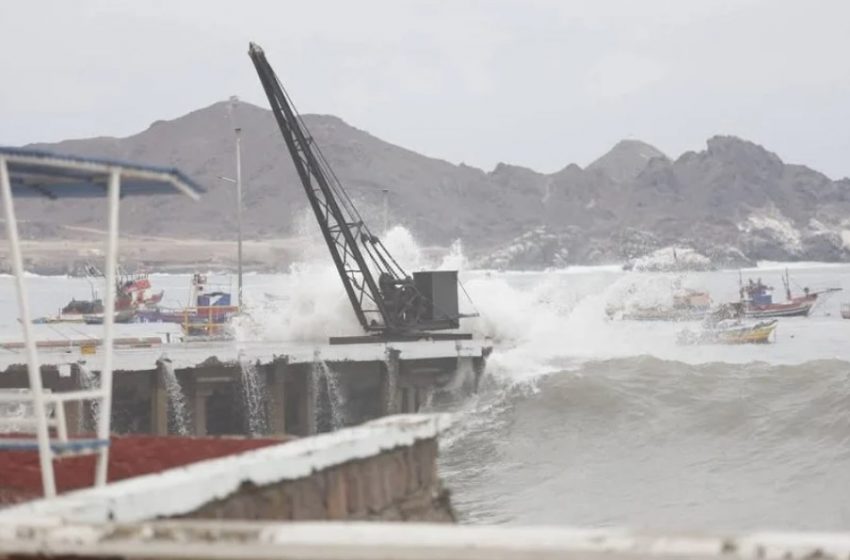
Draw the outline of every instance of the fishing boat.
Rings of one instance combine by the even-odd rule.
[[[741,280],[740,292],[741,300],[744,305],[744,316],[751,318],[758,318],[803,317],[808,316],[821,295],[841,290],[838,288],[831,288],[817,292],[810,291],[808,287],[803,287],[803,295],[797,296],[792,295],[787,268],[782,278],[786,294],[786,302],[778,303],[773,301],[773,288],[762,283],[760,278],[754,282],[750,278],[745,286]]]
[[[745,316],[745,303],[737,302],[738,303],[722,304],[707,314],[699,331],[685,329],[679,333],[677,340],[679,344],[752,344],[767,343],[777,327],[778,319],[763,321],[754,324],[744,322]]]
[[[120,311],[130,309],[149,309],[154,308],[162,301],[164,294],[162,290],[158,293],[148,293],[151,289],[151,284],[147,274],[139,274],[135,275],[122,275],[117,286],[116,310]]]
[[[95,299],[96,295],[90,300],[79,300],[73,299],[65,306],[61,310],[57,317],[52,321],[45,320],[44,322],[84,322],[84,316],[89,315],[103,313],[104,307],[101,299]]]
[[[35,323],[84,322],[84,316],[87,315],[102,313],[104,309],[102,300],[98,296],[96,286],[97,277],[102,275],[98,269],[88,263],[85,267],[84,279],[88,282],[91,296],[89,300],[79,300],[74,298],[61,309],[56,316],[40,318],[33,321]]]
[[[768,343],[778,324],[778,319],[767,320],[753,324],[746,324],[738,320],[725,320],[697,332],[686,329],[679,334],[678,343],[683,344],[761,344]]]
[[[118,324],[122,324],[134,322],[136,318],[136,309],[131,308],[120,310],[115,312],[114,317],[114,323]],[[104,312],[83,315],[83,323],[91,325],[103,324],[104,320]]]
[[[842,318],[846,319],[850,319],[850,303],[845,303],[841,305],[841,307],[840,311]]]
[[[136,316],[139,321],[146,322],[160,322],[180,324],[185,334],[196,336],[218,336],[223,335],[231,318],[238,314],[240,307],[232,305],[230,293],[222,291],[207,291],[207,279],[205,275],[199,274],[193,274],[190,304],[183,308],[168,309],[159,306],[137,310]]]
[[[672,305],[636,306],[631,306],[624,310],[622,309],[610,308],[605,311],[612,318],[619,313],[624,320],[647,321],[693,321],[702,320],[711,307],[711,298],[707,292],[686,289],[674,294]]]
[[[142,309],[154,309],[161,301],[164,295],[164,291],[150,294],[151,285],[148,275],[144,274],[131,275],[127,274],[121,274],[116,282],[116,293],[115,300],[116,322],[132,322],[137,310]],[[91,300],[79,300],[74,298],[60,310],[56,316],[37,318],[32,322],[45,324],[54,323],[76,323],[99,324],[103,322],[104,305],[102,299],[98,297],[95,286],[96,280],[104,275],[93,265],[86,265],[84,277],[88,280],[91,292]]]

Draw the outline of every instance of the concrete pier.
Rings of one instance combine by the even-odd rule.
[[[84,488],[52,498],[34,499],[0,509],[0,543],[3,538],[3,523],[31,519],[100,523],[145,521],[163,518],[296,521],[315,520],[365,520],[454,522],[449,495],[437,475],[438,433],[448,426],[449,418],[441,415],[399,415],[308,438],[259,439],[251,438],[156,438],[148,436],[114,437],[112,475],[120,477],[104,487]],[[60,463],[65,480],[79,480],[82,464]],[[20,454],[5,459],[4,468],[21,470],[28,460]],[[151,456],[168,449],[171,462],[164,470],[149,471],[163,459]],[[244,450],[222,453],[221,447],[243,446]],[[18,485],[4,490],[22,495],[21,480]]]
[[[400,375],[399,352],[395,349],[389,347],[386,351],[386,358],[382,370],[380,393],[380,397],[382,408],[381,412],[384,416],[398,413],[402,407],[401,398]]]
[[[47,558],[173,559],[264,560],[281,558],[288,560],[383,560],[390,559],[423,560],[803,560],[811,559],[838,560],[847,558],[850,551],[850,533],[767,531],[735,534],[679,533],[668,530],[643,531],[617,528],[475,526],[423,523],[340,523],[304,522],[295,524],[252,521],[235,524],[225,521],[191,520],[179,521],[169,520],[127,524],[47,523],[40,521],[21,520],[1,528],[6,536],[0,536],[0,559]]]
[[[251,367],[264,393],[254,407],[266,434],[311,435],[393,414],[417,412],[434,392],[445,391],[471,392],[482,374],[490,348],[485,342],[473,340],[449,341],[429,341],[310,346],[268,342],[258,343],[212,342],[174,344],[149,342],[143,347],[117,347],[115,354],[113,424],[115,433],[176,434],[173,397],[165,386],[165,364],[174,371],[185,408],[185,429],[189,435],[249,435],[251,421],[242,367]],[[83,367],[96,379],[103,350],[70,345],[62,349],[45,347],[40,352],[45,388],[58,392],[83,388]],[[0,356],[0,388],[22,388],[27,386],[24,355],[12,350]],[[90,405],[69,404],[66,408],[70,435],[89,432],[94,424]]]

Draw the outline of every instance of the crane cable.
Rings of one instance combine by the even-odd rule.
[[[376,251],[382,254],[386,257],[381,258],[388,270],[394,276],[408,277],[407,273],[389,252],[377,236],[374,236],[346,190],[333,169],[318,143],[315,142],[312,134],[307,126],[289,94],[275,75],[277,81],[299,124],[305,133],[317,157],[317,162],[326,175],[334,179],[327,182],[331,190],[343,201],[342,208],[366,231],[370,243],[376,247]],[[370,255],[374,263],[381,269],[380,264],[370,252]],[[387,257],[396,269],[395,271],[386,261]]]

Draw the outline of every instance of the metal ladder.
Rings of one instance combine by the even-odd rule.
[[[95,389],[55,393],[45,392],[42,381],[36,341],[33,331],[16,218],[14,208],[10,177],[6,160],[0,157],[0,192],[2,196],[8,241],[10,245],[12,266],[15,278],[20,319],[22,324],[26,351],[29,386],[29,392],[0,394],[0,403],[31,403],[36,439],[0,438],[0,451],[38,451],[44,496],[51,497],[57,495],[53,460],[76,455],[97,454],[94,482],[96,486],[106,485],[109,455],[112,390],[113,332],[114,317],[118,211],[120,188],[120,172],[116,169],[110,174],[107,192],[109,205],[109,234],[107,243],[106,284],[104,307],[104,359],[100,377],[100,386]],[[64,403],[74,401],[95,401],[99,403],[96,437],[87,439],[68,439]],[[55,428],[57,438],[51,439],[50,428]]]

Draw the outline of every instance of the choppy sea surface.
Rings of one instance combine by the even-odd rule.
[[[790,268],[793,290],[844,287],[820,302],[809,318],[781,318],[774,341],[766,345],[718,346],[680,346],[674,341],[683,324],[610,321],[603,314],[607,303],[637,298],[661,303],[673,283],[710,291],[715,301],[733,301],[738,291],[738,271],[678,275],[626,273],[602,270],[518,275],[468,280],[470,291],[494,294],[484,307],[502,310],[493,331],[502,342],[488,364],[488,381],[478,396],[457,406],[457,425],[443,443],[442,472],[463,522],[631,527],[664,530],[734,531],[769,529],[798,530],[850,530],[850,320],[840,319],[840,303],[850,300],[850,267],[810,264]],[[782,299],[781,264],[742,272],[776,287]]]
[[[479,395],[440,406],[456,415],[455,425],[442,441],[441,471],[463,522],[635,527],[671,530],[850,529],[850,320],[840,319],[839,304],[850,300],[850,266],[804,263],[789,265],[793,291],[844,288],[821,301],[809,318],[781,319],[774,342],[762,346],[680,346],[675,341],[683,323],[611,321],[604,312],[608,305],[622,303],[665,303],[678,286],[708,290],[716,303],[737,299],[739,271],[680,274],[647,274],[621,271],[618,267],[588,267],[542,272],[514,273],[463,271],[464,286],[481,318],[468,320],[465,326],[495,345]],[[288,274],[246,276],[245,298],[253,318],[237,326],[239,337],[322,342],[329,335],[358,331],[335,272],[321,259],[294,266]],[[88,298],[91,289],[84,278],[28,277],[34,316],[55,314],[71,297]],[[12,277],[0,277],[0,339],[19,338]],[[188,303],[190,275],[151,275],[155,290],[165,289],[165,303],[178,307]],[[739,274],[773,285],[781,300],[783,264],[767,263]],[[403,236],[392,251],[412,270],[429,265]],[[39,337],[92,335],[98,327],[40,325]],[[464,267],[460,249],[437,264],[445,268]],[[124,333],[156,332],[162,325],[121,325]],[[233,278],[212,274],[211,281],[233,291]]]

